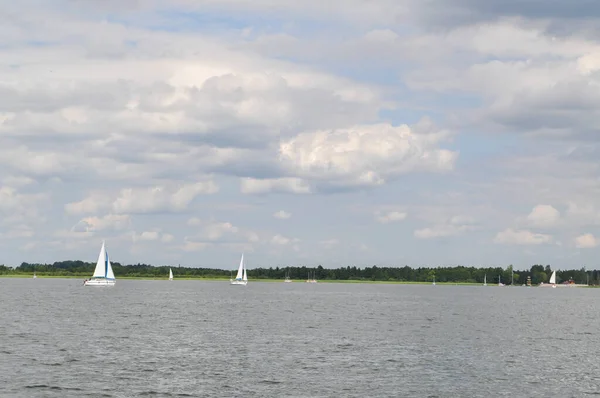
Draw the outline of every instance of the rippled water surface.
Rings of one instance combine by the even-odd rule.
[[[600,393],[600,361],[596,358],[600,337],[600,289],[570,288],[475,287],[421,285],[268,283],[250,282],[248,286],[230,286],[227,282],[119,280],[114,288],[83,287],[78,279],[0,279],[0,397],[331,397],[477,397],[526,396],[577,397]]]

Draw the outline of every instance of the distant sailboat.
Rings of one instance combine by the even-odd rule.
[[[37,276],[34,270],[33,279],[36,279],[37,277]]]
[[[501,286],[505,286],[501,281],[501,277],[499,274],[499,279],[498,286],[503,287]]]
[[[236,277],[235,279],[230,279],[230,284],[233,285],[247,285],[248,281],[247,276],[244,260],[244,254],[242,254]]]
[[[539,285],[541,287],[550,287],[555,288],[557,287],[556,282],[556,271],[553,271],[549,280],[549,282],[548,284],[544,284],[542,281]]]
[[[108,254],[105,248],[105,242],[103,241],[93,276],[88,280],[87,279],[84,283],[85,286],[115,286],[116,281],[109,258]]]
[[[317,283],[317,280],[315,278],[315,273],[313,270],[313,277],[311,280],[310,275],[310,271],[308,274],[307,278],[306,283]]]
[[[433,276],[433,280],[432,285],[436,286],[434,285],[436,285],[435,279],[435,276]]]
[[[488,275],[484,274],[484,281],[483,286],[487,286],[487,276]]]
[[[289,273],[287,271],[286,274],[284,282],[289,283],[293,282],[292,281],[289,277]]]
[[[173,279],[173,274],[171,268],[169,270],[169,280],[172,281]]]

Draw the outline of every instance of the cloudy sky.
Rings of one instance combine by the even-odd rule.
[[[21,1],[0,5],[0,263],[47,262],[68,259],[95,260],[103,238],[114,261],[235,268],[243,251],[249,266],[322,265],[514,265],[518,270],[539,262],[557,267],[597,267],[600,239],[599,125],[600,121],[600,6],[585,0],[539,2],[531,0],[334,0],[326,1],[235,0]]]

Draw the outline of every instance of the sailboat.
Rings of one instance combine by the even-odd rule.
[[[102,245],[94,272],[91,278],[83,283],[86,286],[115,286],[116,281],[109,258],[108,254],[105,247],[105,243],[103,240]]]
[[[501,277],[499,274],[499,279],[498,286],[503,287],[501,286],[505,286],[501,281]]]
[[[483,286],[487,286],[487,276],[488,275],[484,274],[484,281]]]
[[[549,280],[549,282],[548,284],[544,284],[542,281],[539,285],[541,287],[550,287],[555,288],[557,287],[556,282],[556,271],[553,271]]]
[[[289,283],[293,282],[292,281],[289,277],[289,274],[290,273],[286,272],[286,276],[284,282]]]
[[[37,277],[37,276],[34,270],[33,279],[36,279]]]
[[[230,284],[233,285],[247,285],[248,281],[247,276],[244,260],[244,254],[242,254],[240,262],[235,279],[230,279]]]
[[[172,281],[173,279],[173,274],[171,268],[169,270],[169,280]]]
[[[435,276],[433,276],[433,280],[432,285],[436,286],[434,285],[436,285],[435,279]]]

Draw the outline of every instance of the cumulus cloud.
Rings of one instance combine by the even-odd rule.
[[[215,194],[220,189],[212,180],[194,183],[177,186],[156,186],[149,188],[126,188],[111,196],[105,192],[94,192],[88,197],[78,202],[72,202],[65,205],[65,211],[69,214],[89,214],[108,209],[118,214],[152,213],[161,212],[178,212],[186,210],[192,201],[199,195]]]
[[[463,215],[457,215],[437,223],[433,226],[415,230],[413,234],[416,238],[423,239],[430,239],[457,236],[469,231],[476,229],[475,221],[472,217]]]
[[[287,178],[265,179],[245,178],[241,180],[240,189],[243,194],[263,194],[271,192],[279,193],[283,193],[306,194],[311,192],[311,189],[307,182],[299,178]]]
[[[110,214],[102,217],[87,217],[80,220],[71,230],[75,232],[99,232],[109,230],[124,230],[130,228],[131,224],[131,220],[129,215],[118,215]]]
[[[527,217],[527,221],[529,221],[533,226],[540,227],[550,227],[555,225],[560,219],[560,212],[551,205],[536,205]]]
[[[379,211],[375,213],[375,217],[378,222],[384,224],[405,220],[407,216],[407,213],[398,211],[381,212]]]
[[[456,152],[439,148],[438,144],[446,138],[447,134],[442,131],[428,131],[424,133],[416,132],[421,126],[410,127],[406,125],[398,126],[379,124],[356,126],[349,128],[308,132],[302,133],[280,145],[280,160],[284,167],[299,177],[325,183],[329,185],[372,186],[383,185],[387,180],[412,171],[423,171],[442,172],[452,170],[457,156]]]
[[[587,233],[579,236],[574,239],[575,246],[578,248],[592,248],[597,247],[600,243],[597,238],[593,235],[589,233]]]
[[[528,230],[516,230],[509,228],[505,230],[497,233],[494,239],[495,243],[511,245],[538,245],[551,243],[553,240],[552,236],[547,234],[535,233]]]
[[[273,216],[274,217],[278,219],[289,219],[292,215],[292,214],[283,210],[281,210],[274,213]]]

